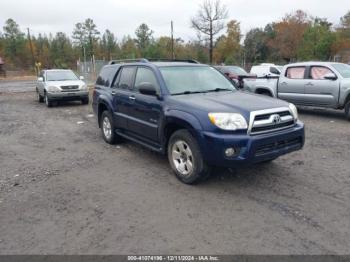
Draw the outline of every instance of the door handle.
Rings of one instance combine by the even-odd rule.
[[[129,99],[134,101],[136,98],[133,96],[129,96]]]
[[[309,82],[306,84],[304,85],[308,86],[313,86],[313,83]]]
[[[117,94],[117,92],[116,91],[112,91],[111,93],[113,96]]]
[[[283,85],[287,85],[287,83],[286,82],[282,82],[279,84]]]

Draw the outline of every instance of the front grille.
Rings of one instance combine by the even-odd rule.
[[[255,115],[251,126],[250,134],[255,135],[253,134],[258,134],[266,132],[272,132],[272,131],[290,127],[294,125],[295,123],[294,117],[291,114],[289,110],[282,110],[284,111],[271,112],[267,113],[263,112],[260,114]]]
[[[255,117],[255,121],[260,120],[264,120],[269,119],[269,118],[271,114],[261,114],[263,115],[258,115]],[[280,115],[280,117],[281,117],[289,115],[291,115],[289,111],[281,111],[283,112],[279,112],[275,113]]]
[[[287,140],[280,140],[274,143],[271,143],[259,146],[256,151],[255,154],[255,156],[261,156],[279,149],[294,147],[295,148],[300,148],[302,145],[302,138],[300,137],[296,138],[295,138]]]
[[[61,86],[61,89],[64,90],[74,90],[79,88],[79,86],[77,85],[71,85],[67,86]]]

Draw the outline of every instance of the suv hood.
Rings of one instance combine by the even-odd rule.
[[[205,113],[214,112],[223,112],[240,113],[246,116],[247,120],[249,118],[250,112],[260,110],[284,107],[288,108],[289,103],[281,100],[265,96],[250,93],[246,93],[241,91],[230,92],[222,91],[223,92],[212,93],[194,94],[173,96],[172,95],[170,99],[174,101],[174,105],[179,105],[176,109],[184,111],[184,108],[189,109],[193,112],[199,110],[207,112]]]

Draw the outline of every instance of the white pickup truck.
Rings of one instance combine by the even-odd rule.
[[[350,121],[350,66],[342,63],[324,62],[304,62],[291,64],[284,66],[279,77],[268,77],[253,79],[245,79],[243,89],[255,93],[276,97],[301,106],[305,106],[324,107],[336,109],[345,109],[345,115]]]

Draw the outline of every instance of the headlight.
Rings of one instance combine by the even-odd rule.
[[[88,90],[88,86],[85,84],[81,86],[80,89],[85,91]]]
[[[290,103],[289,104],[289,108],[291,111],[295,120],[298,120],[298,112],[297,108],[294,104]]]
[[[235,113],[209,113],[208,115],[211,122],[213,124],[222,129],[227,130],[247,129],[247,123],[245,119],[241,114]]]
[[[60,92],[61,90],[61,89],[55,86],[49,86],[48,88],[47,86],[47,91],[50,92]]]

